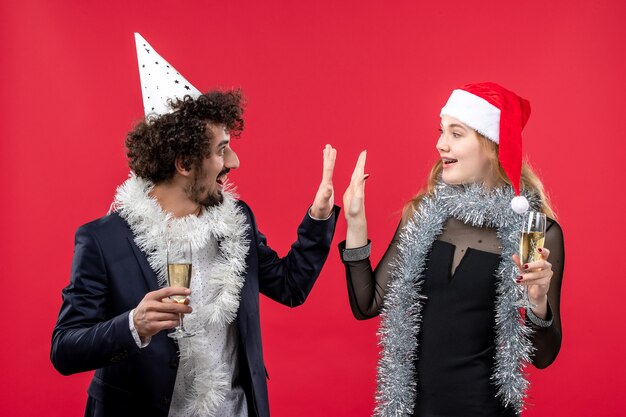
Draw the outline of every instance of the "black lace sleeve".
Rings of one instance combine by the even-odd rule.
[[[363,320],[375,317],[380,313],[391,276],[390,262],[392,262],[397,254],[398,250],[399,235],[401,230],[401,225],[399,225],[383,257],[374,271],[369,256],[365,257],[360,260],[345,260],[345,254],[351,251],[358,252],[362,252],[363,248],[351,249],[345,249],[345,241],[341,242],[339,246],[341,258],[345,266],[349,299],[352,312],[357,319]]]
[[[550,252],[548,260],[552,265],[553,275],[551,279],[548,295],[549,310],[547,319],[552,318],[552,323],[547,327],[541,327],[534,324],[527,319],[527,324],[531,326],[534,330],[532,341],[535,351],[532,361],[535,367],[542,369],[550,365],[555,359],[559,352],[562,338],[560,308],[560,297],[565,259],[564,241],[562,231],[559,225],[556,221],[549,219],[547,225],[545,246]]]

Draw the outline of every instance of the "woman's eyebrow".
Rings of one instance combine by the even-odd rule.
[[[460,128],[464,130],[466,130],[465,126],[464,126],[460,124],[451,124],[446,126],[449,128]],[[440,125],[443,129],[443,125],[441,124]]]

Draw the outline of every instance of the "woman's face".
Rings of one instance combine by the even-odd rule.
[[[441,117],[440,136],[436,146],[442,160],[443,166],[442,178],[445,183],[450,184],[464,184],[478,182],[490,182],[491,165],[489,157],[481,144],[477,132],[454,118],[445,115]]]

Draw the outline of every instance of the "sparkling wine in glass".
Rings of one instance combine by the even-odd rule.
[[[538,250],[544,246],[546,225],[546,217],[544,213],[531,211],[524,213],[524,218],[520,240],[519,251],[520,261],[522,265],[532,262],[540,260],[541,256]],[[527,285],[523,285],[523,293],[521,298],[516,304],[518,307],[533,308],[537,306],[530,302]]]
[[[191,244],[188,239],[180,238],[182,239],[169,239],[167,248],[168,284],[171,287],[177,287],[190,288],[192,269],[192,253]],[[167,335],[176,339],[194,336],[194,334],[187,331],[184,327],[183,318],[183,314],[179,314],[179,326],[172,332]],[[179,303],[185,303],[187,297],[183,295],[174,295],[169,298]]]

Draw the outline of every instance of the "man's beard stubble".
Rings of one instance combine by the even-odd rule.
[[[219,205],[223,202],[224,198],[221,190],[217,189],[216,194],[210,193],[204,198],[201,197],[207,193],[207,187],[200,185],[198,178],[204,178],[206,174],[201,167],[196,170],[196,174],[192,182],[186,191],[187,196],[194,202],[204,207],[211,207]],[[225,168],[218,176],[218,177],[231,170]]]
[[[209,207],[217,206],[223,202],[223,195],[221,191],[217,189],[217,194],[210,193],[204,198],[201,197],[207,193],[207,188],[200,185],[198,182],[197,177],[187,190],[187,194],[190,199],[191,200],[198,204],[208,208]]]

